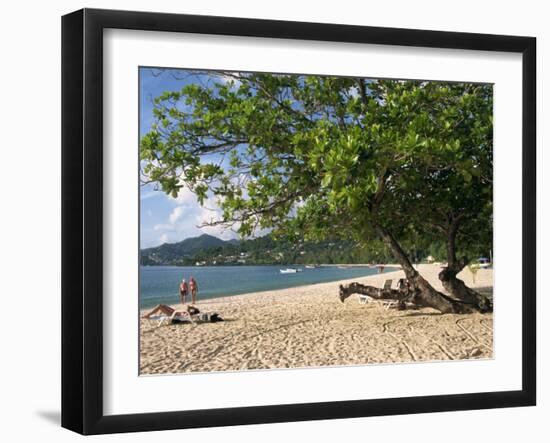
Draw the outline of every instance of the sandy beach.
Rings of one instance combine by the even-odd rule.
[[[141,319],[140,352],[140,374],[149,374],[305,367],[335,365],[358,365],[382,363],[493,358],[493,314],[443,315],[432,309],[398,311],[394,309],[386,309],[378,303],[360,304],[358,295],[353,295],[342,304],[338,297],[338,285],[355,281],[381,287],[386,279],[393,279],[394,283],[404,275],[401,270],[362,278],[200,301],[195,305],[202,311],[219,313],[225,321],[217,323],[173,324],[158,325],[158,321]],[[470,271],[466,269],[458,276],[470,286],[486,292],[492,292],[493,274],[492,269],[479,269],[474,284]],[[439,290],[443,289],[437,277],[440,267],[436,265],[418,265],[419,272]]]

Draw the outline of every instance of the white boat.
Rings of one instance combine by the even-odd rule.
[[[297,269],[293,268],[288,268],[284,269],[280,269],[280,273],[283,274],[297,273],[298,271]]]

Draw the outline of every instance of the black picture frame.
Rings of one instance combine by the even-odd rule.
[[[525,37],[401,29],[173,14],[83,9],[64,16],[62,20],[62,426],[82,434],[94,434],[325,419],[525,406],[536,405],[536,80],[536,38]],[[522,54],[523,77],[522,82],[523,233],[522,294],[522,390],[513,391],[310,403],[106,416],[103,412],[102,268],[103,264],[103,165],[103,78],[103,30],[109,28],[308,40],[506,52]]]

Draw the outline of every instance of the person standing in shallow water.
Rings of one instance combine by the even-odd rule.
[[[193,306],[196,302],[196,298],[198,290],[198,286],[196,281],[193,276],[190,279],[189,285],[191,293],[192,299],[192,304]]]
[[[186,302],[186,297],[188,293],[188,287],[187,283],[185,279],[182,279],[181,284],[180,282],[179,288],[180,300],[181,304],[185,304]]]

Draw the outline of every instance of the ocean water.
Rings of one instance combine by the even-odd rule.
[[[305,285],[362,277],[375,274],[379,271],[375,268],[359,267],[340,268],[331,266],[309,269],[298,265],[289,267],[296,267],[304,271],[291,274],[282,274],[278,271],[288,266],[282,265],[273,266],[224,266],[186,267],[164,266],[140,267],[140,309],[149,308],[158,304],[174,304],[179,302],[179,283],[183,277],[188,281],[192,275],[199,285],[198,300],[263,291],[288,288]],[[384,272],[392,271],[396,269],[387,267]]]

